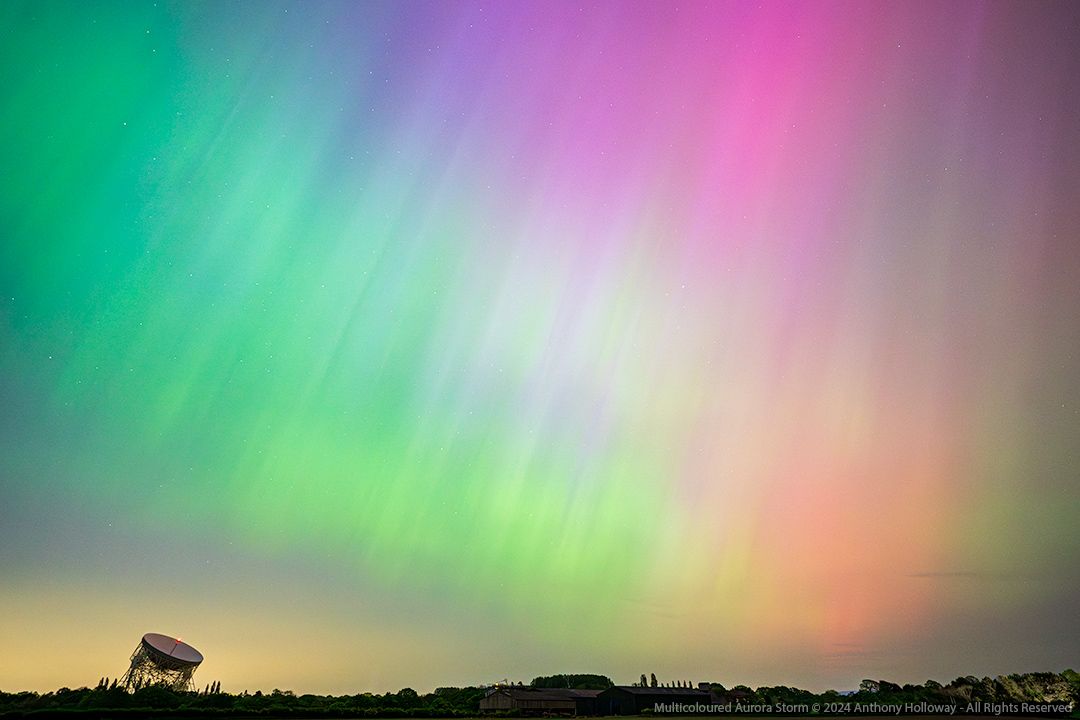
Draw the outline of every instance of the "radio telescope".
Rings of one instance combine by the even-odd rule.
[[[155,633],[146,633],[130,658],[131,664],[120,683],[130,691],[153,685],[158,685],[175,692],[194,691],[193,673],[204,658],[197,650],[179,639]]]

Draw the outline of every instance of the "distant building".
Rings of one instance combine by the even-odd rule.
[[[480,711],[517,710],[526,715],[556,714],[574,716],[597,715],[596,697],[602,691],[552,688],[529,688],[508,686],[496,686],[479,703]]]
[[[719,703],[719,699],[709,691],[691,688],[667,687],[614,686],[600,692],[596,697],[596,714],[601,715],[638,715],[645,709],[653,711],[656,705],[680,704],[685,705],[710,705]]]

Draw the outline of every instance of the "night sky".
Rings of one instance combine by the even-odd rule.
[[[337,694],[524,680],[559,672],[600,672],[625,685],[652,671],[661,679],[851,689],[864,677],[906,682],[1080,667],[1080,2],[649,2],[275,2],[7,2],[0,3],[0,690],[50,690],[122,675],[143,632],[177,635],[207,656],[194,679],[231,692],[280,689]]]

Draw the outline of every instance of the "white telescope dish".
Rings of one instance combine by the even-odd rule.
[[[163,662],[172,663],[176,662],[197,665],[203,661],[203,656],[196,649],[177,638],[175,639],[165,635],[154,633],[146,633],[142,639],[142,644],[148,648],[155,656],[160,658]]]

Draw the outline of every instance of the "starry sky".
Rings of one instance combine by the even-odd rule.
[[[906,682],[1080,667],[1080,193],[1080,4],[1062,1],[506,2],[81,1],[0,3],[0,690],[51,690],[121,675],[143,632],[178,635],[205,654],[197,685],[336,694],[474,684],[563,672],[600,672],[625,685],[652,671],[661,679],[851,689],[864,677]]]

